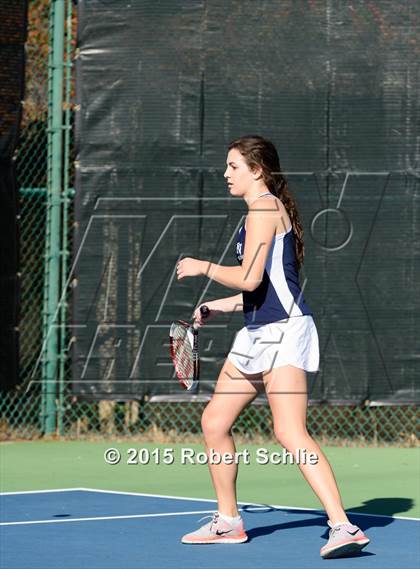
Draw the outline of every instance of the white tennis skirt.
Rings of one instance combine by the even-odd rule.
[[[259,327],[248,326],[239,330],[236,335],[230,351],[227,357],[241,372],[252,374],[267,371],[277,367],[292,365],[310,372],[319,371],[319,340],[316,325],[311,315],[302,315],[267,324]]]

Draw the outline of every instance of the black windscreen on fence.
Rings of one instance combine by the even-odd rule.
[[[418,399],[420,243],[418,125],[419,80],[418,61],[419,4],[400,1],[336,3],[162,0],[158,2],[81,0],[78,4],[78,55],[76,63],[77,120],[76,133],[77,146],[73,283],[73,390],[77,395],[130,400],[144,395],[181,393],[169,358],[168,335],[170,323],[176,319],[190,320],[197,303],[238,293],[200,276],[177,281],[175,267],[178,258],[187,256],[235,266],[234,239],[246,209],[244,201],[230,197],[223,177],[228,142],[244,134],[259,134],[274,141],[290,188],[297,201],[305,238],[305,264],[300,276],[305,298],[313,312],[319,335],[321,355],[320,372],[308,375],[310,400],[334,402],[412,402]],[[209,393],[243,319],[239,312],[214,321],[199,332],[203,374],[198,392]]]
[[[18,189],[14,156],[19,137],[25,76],[25,44],[27,33],[27,0],[2,3],[0,22],[0,324],[0,389],[14,388],[19,382],[19,287],[20,277],[19,272],[19,212]]]

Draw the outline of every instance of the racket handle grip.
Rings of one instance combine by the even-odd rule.
[[[202,318],[206,318],[208,317],[210,313],[210,309],[205,305],[204,305],[200,307],[200,311]]]

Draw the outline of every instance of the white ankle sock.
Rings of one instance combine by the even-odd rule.
[[[336,522],[332,527],[334,528],[340,525],[346,524],[350,522]]]
[[[220,517],[220,518],[230,523],[236,523],[240,522],[241,518],[241,516],[239,515],[235,517],[228,516],[224,514],[220,513],[220,511],[218,512]]]

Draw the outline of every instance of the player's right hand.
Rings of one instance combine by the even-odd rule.
[[[215,316],[216,311],[212,309],[209,305],[209,303],[204,303],[200,305],[199,305],[195,311],[194,314],[194,320],[195,322],[199,327],[204,325]],[[200,309],[201,306],[206,306],[208,307],[210,312],[209,313],[207,317],[203,318]]]

